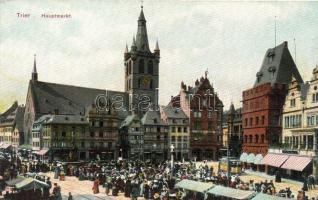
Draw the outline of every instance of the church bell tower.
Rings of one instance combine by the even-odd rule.
[[[138,25],[136,38],[134,35],[130,51],[126,45],[124,56],[125,74],[125,90],[129,95],[129,108],[132,112],[141,114],[146,112],[148,109],[158,108],[159,75],[159,71],[160,51],[159,46],[157,41],[153,53],[149,48],[148,38],[147,34],[146,21],[143,11],[143,7],[141,7],[141,11],[138,20]]]

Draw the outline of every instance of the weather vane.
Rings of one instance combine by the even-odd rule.
[[[141,0],[140,0],[141,4],[141,8],[143,8],[143,2],[145,1]]]

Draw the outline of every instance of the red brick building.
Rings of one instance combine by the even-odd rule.
[[[189,118],[190,124],[190,156],[193,160],[195,158],[198,160],[212,159],[216,160],[219,154],[219,150],[222,146],[222,130],[221,123],[222,125],[223,104],[214,90],[207,76],[199,78],[200,80],[197,79],[194,87],[189,86],[187,87],[182,81],[180,93],[176,97],[172,97],[171,104],[176,107],[180,107]]]
[[[281,123],[282,111],[287,91],[287,87],[293,76],[298,82],[303,82],[291,55],[288,49],[287,41],[272,49],[269,49],[266,53],[260,70],[256,75],[256,80],[253,88],[243,91],[243,108],[242,112],[243,134],[243,144],[242,149],[245,155],[257,156],[257,154],[264,156],[267,152],[270,145],[274,145],[279,143],[281,139],[282,128]],[[253,159],[247,159],[247,163],[253,163]]]

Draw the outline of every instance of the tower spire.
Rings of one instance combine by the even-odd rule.
[[[38,79],[38,75],[36,67],[36,54],[34,54],[34,64],[32,74],[32,81],[37,81]]]
[[[124,53],[128,53],[128,46],[126,42],[125,51]]]
[[[135,41],[135,36],[133,36],[133,39],[131,47],[131,52],[133,52],[137,50],[136,39]]]
[[[137,31],[136,40],[137,50],[140,51],[146,52],[150,52],[148,40],[146,24],[146,21],[143,10],[143,6],[141,6],[141,11],[138,20],[138,27]]]
[[[157,39],[155,47],[154,52],[157,56],[160,56],[160,51],[158,43],[158,41]]]

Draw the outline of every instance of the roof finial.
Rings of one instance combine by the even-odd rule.
[[[38,80],[38,76],[36,66],[36,54],[34,54],[34,64],[32,74],[32,79],[33,81],[37,81]]]
[[[208,67],[205,72],[205,77],[206,79],[209,72],[208,71]]]
[[[294,37],[294,49],[295,53],[294,51],[295,55],[295,63],[297,67],[296,54],[296,39]]]
[[[161,50],[159,49],[158,38],[156,41],[155,49],[153,50]]]
[[[141,0],[140,3],[141,1],[141,9],[143,9],[143,2],[145,1]]]
[[[37,73],[36,64],[36,54],[34,54],[34,60],[33,73]]]
[[[128,46],[126,41],[125,53],[128,53]]]
[[[275,16],[275,46],[273,47],[276,47],[276,40],[277,34],[276,31],[277,33],[276,20],[277,16]]]

